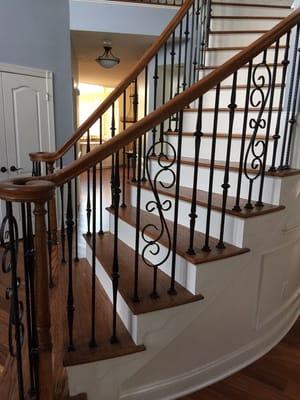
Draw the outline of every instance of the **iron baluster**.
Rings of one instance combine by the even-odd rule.
[[[183,76],[183,80],[182,87],[183,91],[185,91],[187,84],[187,60],[188,52],[189,34],[189,13],[188,11],[185,17],[186,19],[185,31],[184,33],[185,37],[184,56]]]
[[[162,94],[162,104],[165,104],[166,94],[166,72],[167,52],[167,45],[165,42],[164,48],[164,52],[163,71],[163,75]],[[160,154],[164,154],[163,143],[164,139],[163,134],[164,136],[164,120],[160,125],[160,144],[161,142],[160,150]]]
[[[88,169],[87,172],[87,204],[86,208],[87,218],[87,235],[90,236],[91,234],[90,226],[91,220],[91,209],[90,190],[90,169]],[[88,128],[87,133],[87,143],[86,152],[89,153],[90,151],[90,131]]]
[[[196,212],[197,204],[197,188],[198,180],[199,164],[198,166],[200,151],[201,139],[203,135],[202,128],[202,117],[203,99],[202,95],[199,99],[198,108],[197,119],[197,123],[196,130],[194,134],[195,138],[195,150],[194,165],[193,184],[192,195],[191,210],[189,215],[190,221],[190,230],[189,247],[187,251],[188,254],[193,255],[195,254],[194,245],[195,224],[198,216]]]
[[[139,270],[139,260],[140,238],[140,219],[141,197],[141,163],[142,141],[139,137],[138,144],[138,163],[137,168],[138,166],[137,187],[136,212],[135,243],[135,252],[134,283],[134,287],[133,302],[139,302],[138,288]]]
[[[290,155],[293,133],[294,128],[296,121],[296,113],[299,109],[298,106],[299,106],[298,102],[299,96],[300,73],[300,56],[299,37],[299,33],[300,25],[297,25],[297,29],[296,40],[298,43],[298,48],[296,53],[294,53],[293,57],[297,60],[298,58],[298,62],[296,61],[297,68],[296,71],[296,81],[293,90],[293,96],[291,116],[289,119],[289,131],[288,136],[287,149],[285,163],[284,167],[286,169],[290,168],[289,162],[290,160]]]
[[[231,95],[231,101],[228,106],[229,110],[229,124],[227,144],[226,157],[224,179],[222,186],[223,190],[222,205],[222,210],[220,228],[220,236],[219,241],[216,248],[226,248],[223,240],[224,234],[225,219],[226,207],[228,192],[229,187],[230,189],[229,179],[230,159],[231,151],[231,147],[233,128],[235,109],[237,108],[236,99],[237,72],[237,70],[233,76],[232,90]]]
[[[172,40],[170,56],[171,56],[171,62],[170,81],[170,95],[169,99],[171,100],[173,97],[173,91],[174,69],[174,64],[176,52],[175,51],[175,32],[173,32],[172,35]],[[172,130],[171,121],[172,123],[172,115],[169,119],[169,124],[168,131],[171,132]]]
[[[173,232],[172,255],[171,279],[170,290],[167,292],[171,295],[176,295],[177,293],[175,286],[176,264],[177,237],[178,223],[179,199],[180,185],[181,163],[182,141],[183,116],[183,111],[180,112],[179,127],[178,137],[177,152],[176,177],[175,189],[174,210]]]
[[[276,85],[277,69],[278,58],[279,48],[279,44],[280,40],[277,40],[275,48],[274,59],[274,63],[270,96],[268,116],[266,128],[265,145],[262,165],[261,178],[258,201],[256,203],[256,207],[262,207],[263,205],[262,199],[264,186],[264,181],[266,165],[267,160],[268,148],[269,139],[272,119],[273,105],[274,97],[274,93]]]
[[[114,251],[113,258],[112,273],[113,305],[113,315],[112,330],[111,343],[116,343],[119,341],[117,335],[117,297],[119,281],[119,263],[118,240],[118,233],[119,213],[120,191],[119,163],[119,156],[118,151],[115,155],[115,165],[112,174],[112,180],[111,184],[112,188],[112,205],[114,212]]]
[[[204,251],[210,251],[209,240],[210,230],[211,212],[212,204],[213,186],[214,174],[215,160],[216,142],[217,138],[218,120],[219,101],[220,97],[220,82],[216,88],[214,112],[213,133],[212,137],[211,158],[209,177],[208,199],[207,206],[206,226],[205,231],[205,240],[204,245],[202,249]]]
[[[74,351],[75,347],[73,339],[73,333],[74,313],[75,309],[74,306],[73,283],[73,228],[74,224],[73,217],[72,192],[72,183],[70,180],[67,185],[67,213],[66,218],[67,233],[68,255],[68,283],[67,306],[68,332],[69,336],[69,340],[68,351]]]
[[[60,192],[61,212],[61,243],[62,259],[62,263],[66,263],[65,254],[65,222],[64,217],[65,219],[64,200],[64,185],[61,185],[60,188]],[[63,167],[63,160],[64,159],[60,158],[60,169],[64,168]]]
[[[179,44],[178,57],[178,61],[177,84],[177,90],[176,94],[177,96],[180,92],[180,88],[181,72],[182,67],[181,63],[182,51],[182,38],[183,28],[182,21],[180,22],[179,35]],[[179,124],[179,113],[176,114],[176,119],[175,132],[178,132],[179,127],[178,122]]]
[[[192,82],[193,61],[194,40],[194,36],[195,20],[195,1],[194,3],[193,1],[191,15],[192,13],[191,20],[191,33],[190,46],[189,65],[189,87],[191,86]]]
[[[122,200],[121,207],[124,208],[126,207],[126,191],[125,193],[126,187],[126,148],[124,147],[122,151],[123,157],[123,162],[122,181]],[[123,93],[123,132],[126,128],[126,88]],[[129,164],[128,167],[129,169]]]
[[[143,137],[143,168],[142,181],[146,182],[146,157],[147,137],[147,132],[146,132]],[[145,69],[145,89],[144,108],[144,116],[148,115],[147,114],[148,98],[148,66],[146,66]]]
[[[10,301],[8,340],[10,355],[16,359],[17,370],[18,392],[20,400],[25,400],[22,348],[24,337],[24,326],[22,321],[24,312],[24,307],[23,302],[19,300],[19,295],[18,293],[21,281],[17,274],[18,266],[18,244],[19,238],[17,222],[13,215],[12,202],[6,202],[6,215],[2,221],[0,233],[0,239],[1,245],[4,249],[2,256],[2,269],[4,273],[10,273],[11,283],[10,287],[6,291],[6,299]]]
[[[276,167],[275,167],[277,155],[278,144],[280,137],[280,132],[281,120],[285,90],[287,71],[289,63],[288,56],[289,58],[289,52],[290,34],[291,32],[289,31],[286,36],[286,43],[284,55],[284,58],[282,62],[282,74],[280,92],[279,107],[276,124],[275,133],[273,136],[273,140],[274,142],[273,147],[273,151],[271,167],[270,166],[269,171],[276,171]]]
[[[74,261],[77,262],[79,261],[78,250],[78,179],[77,175],[74,179],[74,194],[75,198],[74,202],[75,214],[75,254]],[[77,160],[77,146],[75,143],[74,148],[74,160]]]
[[[89,344],[91,348],[97,347],[96,336],[95,314],[96,312],[96,165],[92,169],[92,285],[91,308],[91,338]]]
[[[294,124],[293,119],[294,118],[290,118],[291,109],[293,97],[293,92],[295,79],[297,79],[296,74],[296,68],[297,52],[299,44],[299,37],[300,25],[297,25],[296,35],[294,44],[293,53],[293,57],[291,69],[291,74],[290,83],[287,100],[287,104],[286,108],[287,108],[285,124],[284,128],[284,132],[282,148],[281,153],[280,164],[279,168],[280,170],[289,168],[285,163],[287,147],[288,128],[289,124]]]
[[[253,70],[252,79],[254,88],[251,92],[250,99],[250,105],[253,107],[259,107],[258,115],[257,118],[250,118],[249,125],[253,132],[245,155],[244,166],[244,173],[249,182],[249,187],[247,204],[245,206],[246,209],[253,209],[252,200],[252,194],[254,181],[261,175],[263,166],[263,158],[265,151],[265,142],[262,140],[257,140],[258,129],[266,129],[266,121],[264,117],[265,108],[269,99],[271,87],[271,70],[266,62],[267,56],[267,49],[263,53],[263,58],[262,62],[256,65]],[[267,74],[266,78],[263,73],[257,74],[258,69],[263,67]],[[253,158],[248,166],[248,160],[252,156]],[[262,89],[268,89],[265,91]]]
[[[98,234],[102,235],[104,233],[103,228],[103,163],[104,162],[100,161],[99,168],[99,219],[100,225]],[[102,121],[102,117],[100,117],[99,120],[99,142],[101,146],[103,142],[103,134]]]
[[[195,37],[195,42],[193,60],[193,83],[197,82],[196,81],[196,80],[197,64],[198,66],[197,59],[197,54],[199,50],[198,48],[199,46],[199,20],[201,12],[200,11],[201,7],[200,4],[200,0],[197,0],[196,11],[196,18]]]
[[[153,78],[154,82],[153,101],[153,110],[156,110],[157,104],[157,88],[159,76],[158,75],[158,56],[156,53],[155,58],[154,74]],[[155,150],[155,146],[153,146],[156,142],[156,135],[157,129],[155,125],[152,129],[152,155],[155,156],[156,154]]]
[[[245,148],[246,137],[248,125],[248,118],[249,106],[250,96],[251,80],[252,74],[253,60],[249,61],[248,69],[247,82],[246,95],[244,111],[243,128],[242,132],[241,145],[240,154],[239,167],[237,183],[236,201],[233,210],[237,211],[241,211],[240,202],[240,197],[242,178],[243,164]]]

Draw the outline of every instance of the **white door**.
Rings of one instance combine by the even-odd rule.
[[[8,172],[11,177],[17,174],[31,174],[32,170],[32,164],[28,156],[29,152],[48,151],[53,150],[53,133],[50,132],[51,126],[48,109],[49,95],[47,91],[47,83],[45,78],[7,73],[2,73],[2,89],[4,108],[5,133],[8,163]]]
[[[0,158],[0,179],[9,179],[21,174],[31,175],[32,171],[32,163],[29,158],[29,153],[41,151],[53,151],[54,147],[53,116],[52,99],[47,87],[48,83],[46,78],[6,72],[0,72]],[[1,221],[5,213],[2,206]]]

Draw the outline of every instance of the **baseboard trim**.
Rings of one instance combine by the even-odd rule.
[[[157,381],[153,384],[123,391],[120,397],[121,400],[173,400],[208,386],[229,376],[239,371],[263,356],[267,353],[280,342],[292,327],[300,314],[300,297],[298,296],[290,306],[289,310],[284,309],[284,314],[279,322],[262,337],[253,341],[232,353],[220,358],[213,362],[192,370],[184,374],[178,375],[166,380]]]

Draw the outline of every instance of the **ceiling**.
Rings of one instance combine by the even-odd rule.
[[[141,57],[149,46],[154,42],[156,36],[151,36],[124,34],[96,32],[76,31],[72,31],[71,34],[73,50],[78,63],[79,75],[79,81],[84,83],[97,84],[110,87],[114,87],[126,76]],[[103,40],[110,40],[112,43],[112,50],[113,54],[121,59],[120,64],[110,69],[105,69],[99,66],[94,60],[103,53]]]

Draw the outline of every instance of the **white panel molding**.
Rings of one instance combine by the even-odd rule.
[[[120,400],[169,400],[176,399],[193,392],[199,390],[225,378],[239,371],[254,362],[268,352],[281,341],[291,328],[297,319],[300,313],[300,297],[298,296],[292,307],[287,308],[287,313],[284,308],[281,321],[270,329],[263,335],[237,350],[220,358],[213,362],[187,372],[187,373],[175,376],[169,379],[154,382],[153,384],[139,387],[132,390],[124,391],[121,395]]]

